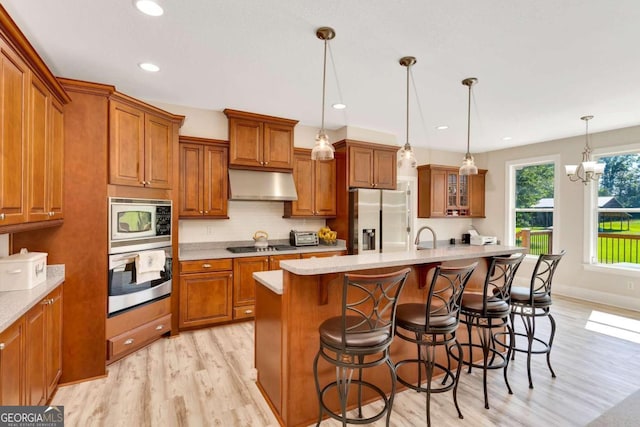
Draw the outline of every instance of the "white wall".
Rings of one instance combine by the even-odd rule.
[[[622,273],[584,265],[584,234],[585,220],[584,209],[585,187],[582,183],[572,182],[564,175],[559,178],[559,205],[557,211],[558,217],[554,225],[554,232],[559,233],[560,247],[554,248],[554,252],[564,249],[567,253],[559,265],[554,282],[554,292],[561,294],[631,309],[640,310],[640,272]],[[482,233],[496,235],[504,241],[506,217],[505,194],[506,162],[518,159],[532,158],[547,155],[560,155],[562,170],[565,164],[577,164],[581,159],[581,154],[584,148],[584,135],[487,153],[482,158],[482,167],[488,168],[486,187],[486,219],[475,220],[474,223]],[[640,126],[591,134],[591,146],[596,149],[609,146],[621,146],[640,142]],[[533,260],[528,260],[522,265],[518,276],[522,277],[531,272],[533,268]],[[626,289],[629,282],[634,284],[635,289]]]

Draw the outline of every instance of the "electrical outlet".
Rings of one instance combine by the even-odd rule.
[[[214,233],[214,227],[212,226],[207,226],[206,229],[206,234],[209,235],[213,235]]]
[[[627,289],[630,290],[634,290],[634,282],[632,281],[628,281],[627,284]]]

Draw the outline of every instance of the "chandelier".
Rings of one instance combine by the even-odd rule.
[[[582,155],[582,162],[578,165],[565,165],[565,170],[567,175],[572,182],[580,181],[586,184],[591,181],[597,181],[604,172],[606,164],[597,162],[592,160],[591,155],[592,151],[589,144],[588,122],[594,117],[591,115],[581,117],[581,120],[584,120],[586,129],[585,134],[586,145]]]
[[[326,65],[328,41],[335,37],[335,31],[329,27],[322,27],[317,29],[316,36],[320,39],[324,41],[323,77],[322,86],[322,114],[321,127],[315,139],[315,144],[312,150],[311,157],[312,160],[330,160],[334,158],[334,147],[329,143],[329,139],[324,128],[325,102],[326,72]]]
[[[407,56],[400,59],[399,64],[407,68],[407,86],[406,109],[407,116],[406,117],[406,144],[398,151],[399,158],[398,163],[398,167],[403,167],[405,164],[412,168],[416,168],[417,164],[416,158],[409,141],[409,93],[410,71],[410,67],[416,63],[416,57]]]

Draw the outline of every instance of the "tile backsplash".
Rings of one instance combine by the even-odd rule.
[[[179,243],[186,243],[236,241],[251,240],[254,233],[258,230],[266,231],[271,239],[288,239],[290,230],[292,229],[308,231],[316,231],[326,224],[324,219],[290,219],[282,217],[284,202],[246,201],[228,201],[228,213],[229,219],[207,220],[196,219],[179,221]]]

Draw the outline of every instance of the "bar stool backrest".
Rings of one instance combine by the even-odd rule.
[[[425,323],[425,331],[430,330],[430,326],[434,317],[454,317],[457,325],[459,317],[462,297],[465,288],[478,263],[474,263],[466,266],[458,267],[437,266],[434,271],[427,297]]]
[[[551,287],[554,274],[558,264],[566,252],[564,250],[557,254],[544,254],[540,255],[532,274],[530,285],[530,304],[534,305],[535,298],[538,298],[544,296],[551,296]]]
[[[342,344],[345,348],[349,347],[349,343],[354,343],[367,336],[377,335],[381,337],[376,347],[383,348],[389,345],[392,341],[395,329],[396,306],[400,295],[411,269],[406,268],[399,271],[378,275],[344,274],[342,314]]]
[[[520,253],[505,257],[498,256],[492,257],[485,280],[483,292],[483,307],[482,314],[485,315],[489,312],[487,311],[488,304],[494,304],[500,300],[510,304],[510,295],[512,283],[516,273],[525,255],[524,253]]]

